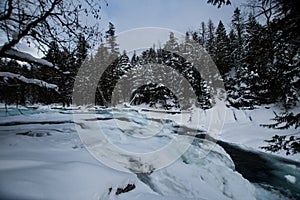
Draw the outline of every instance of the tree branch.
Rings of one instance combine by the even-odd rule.
[[[28,35],[29,31],[31,30],[42,22],[46,20],[48,16],[50,16],[52,11],[55,9],[56,5],[57,5],[63,0],[54,0],[54,1],[51,6],[50,9],[37,19],[33,21],[26,26],[24,30],[20,30],[20,32],[17,37],[15,37],[10,41],[3,45],[1,49],[0,50],[0,56],[3,56],[7,50],[11,49],[14,46],[25,36]]]
[[[6,15],[4,10],[4,15],[0,16],[0,21],[8,19],[12,13],[13,8],[12,1],[14,0],[8,0],[8,8],[6,13]]]

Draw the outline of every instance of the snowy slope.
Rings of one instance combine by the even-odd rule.
[[[133,173],[126,169],[119,171],[109,167],[95,159],[84,147],[76,131],[80,129],[89,129],[87,115],[79,111],[75,115],[82,119],[83,124],[74,124],[73,115],[66,111],[65,113],[51,112],[15,116],[1,117],[0,122],[0,195],[3,199],[107,199],[219,199],[245,199],[255,199],[255,187],[235,171],[233,162],[228,154],[220,146],[215,145],[213,150],[204,158],[199,157],[206,147],[201,139],[195,141],[185,154],[165,168],[147,173]],[[134,112],[128,112],[112,110],[93,115],[98,121],[99,127],[109,131],[110,139],[122,148],[136,152],[151,151],[162,146],[171,139],[171,135],[176,133],[169,127],[164,125],[163,121],[149,119],[144,115]],[[159,129],[163,131],[144,142],[139,143],[136,135],[149,136],[149,131]],[[117,193],[124,190],[128,185],[135,185],[134,189],[123,193]],[[114,155],[109,152],[105,152],[109,155]]]

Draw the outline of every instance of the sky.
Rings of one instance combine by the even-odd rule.
[[[154,41],[160,44],[165,42],[170,32],[175,32],[177,37],[184,35],[186,31],[196,31],[200,29],[201,23],[203,20],[206,24],[209,19],[211,19],[216,27],[221,19],[226,28],[229,29],[232,16],[235,8],[246,2],[248,0],[232,0],[232,5],[228,6],[224,5],[220,8],[207,3],[207,0],[106,0],[108,6],[105,6],[105,0],[101,0],[103,3],[101,13],[100,27],[103,32],[108,29],[108,23],[111,22],[115,25],[117,34],[122,41],[118,41],[120,45],[133,43],[132,41],[136,42],[135,47],[146,46],[146,45],[150,46]],[[22,42],[18,47],[19,49],[32,54],[37,57],[43,57],[42,53]],[[143,36],[138,32],[131,30],[146,28],[153,27],[142,32]],[[137,39],[143,40],[143,44],[138,44]],[[152,29],[156,27],[160,28],[158,32]],[[145,43],[146,38],[150,43]],[[129,34],[122,35],[124,32]],[[84,19],[88,21],[92,19]],[[122,39],[121,35],[124,36]]]
[[[107,30],[109,21],[115,24],[117,36],[118,34],[117,42],[120,46],[120,53],[125,49],[127,51],[148,48],[153,45],[160,46],[166,42],[169,36],[170,32],[174,32],[176,37],[180,40],[183,39],[186,31],[196,31],[200,29],[201,23],[203,20],[206,24],[210,18],[216,27],[221,19],[227,29],[230,28],[231,19],[235,8],[239,6],[247,0],[233,0],[232,5],[219,8],[210,4],[207,4],[207,0],[107,0],[108,6],[103,6],[101,16],[102,20],[100,23],[104,31]]]
[[[102,25],[111,21],[116,27],[117,34],[118,32],[127,31],[133,28],[152,27],[158,27],[172,29],[184,33],[190,30],[199,30],[202,21],[207,22],[210,18],[214,23],[216,27],[220,19],[228,29],[234,9],[247,0],[231,0],[233,1],[231,6],[224,6],[218,9],[217,7],[207,3],[207,0],[107,0],[108,6],[104,6],[102,10]]]

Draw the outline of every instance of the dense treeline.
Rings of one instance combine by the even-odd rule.
[[[223,79],[227,95],[227,105],[241,109],[253,109],[257,105],[277,103],[286,110],[281,113],[275,113],[274,124],[262,125],[269,128],[284,129],[291,127],[300,128],[300,113],[294,113],[289,110],[299,103],[300,87],[299,45],[300,41],[299,32],[300,17],[298,0],[255,0],[248,4],[248,14],[244,14],[238,7],[233,14],[230,27],[226,29],[222,21],[215,25],[211,20],[200,24],[199,30],[187,32],[184,42],[180,43],[172,32],[166,44],[159,48],[152,47],[145,51],[132,53],[120,52],[116,42],[115,27],[110,23],[102,42],[94,55],[87,55],[90,48],[85,36],[100,35],[92,29],[88,32],[86,26],[79,27],[75,24],[77,30],[62,41],[55,28],[45,30],[42,25],[39,29],[40,22],[30,28],[21,18],[28,14],[20,12],[16,9],[19,18],[10,20],[10,9],[15,7],[7,7],[7,13],[1,17],[1,28],[7,35],[10,42],[1,47],[0,74],[0,101],[6,104],[15,104],[20,105],[39,103],[49,104],[58,102],[68,107],[71,103],[110,106],[126,102],[132,105],[147,104],[148,106],[166,109],[178,108],[185,109],[193,105],[206,109],[211,107],[214,103],[211,93],[210,81],[203,78],[196,68],[197,63],[190,63],[175,52],[182,52],[186,55],[190,55],[189,44],[193,42],[203,46],[216,64]],[[33,59],[24,59],[24,54],[13,55],[6,53],[26,36],[33,37],[40,44],[45,44],[48,48],[44,58],[52,63],[54,67],[39,66],[40,62]],[[284,149],[287,154],[300,152],[300,138],[293,135],[287,136],[281,136],[275,135],[272,139],[267,141],[269,145],[261,148],[275,152]],[[80,98],[76,102],[72,102],[73,90],[75,80],[79,87]],[[208,0],[207,2],[220,7],[225,4],[230,4],[230,0]],[[27,26],[19,37],[15,38],[12,30]],[[62,25],[67,30],[74,30],[71,23]],[[178,74],[186,79],[191,87],[186,86]],[[78,72],[83,67],[87,70],[78,78]],[[20,61],[26,61],[31,60],[30,64],[14,61],[15,56]],[[97,85],[91,92],[85,93],[91,89],[90,83]],[[189,92],[195,94],[195,99],[190,99]],[[9,26],[16,22],[21,26]],[[104,72],[101,77],[97,76],[100,71]],[[212,74],[210,78],[220,79]],[[38,49],[44,49],[45,46],[41,45]],[[40,29],[46,35],[39,34]],[[98,18],[98,10],[94,18]],[[49,44],[49,38],[54,39]],[[25,5],[31,1],[24,1]],[[78,11],[75,6],[74,12]],[[62,13],[67,11],[62,9]],[[162,82],[170,84],[160,84]]]
[[[299,21],[298,12],[291,4],[274,1],[275,7],[267,7],[258,0],[257,7],[262,6],[258,13],[266,16],[264,23],[257,21],[257,12],[252,11],[245,17],[237,7],[233,14],[230,29],[226,30],[222,20],[216,26],[211,20],[201,23],[200,30],[187,32],[184,43],[179,43],[174,34],[170,32],[170,38],[162,48],[153,48],[128,56],[126,52],[119,52],[114,25],[110,23],[104,38],[105,42],[100,45],[96,53],[87,57],[89,46],[82,35],[78,37],[77,46],[74,51],[60,46],[55,41],[51,43],[45,58],[54,64],[55,68],[22,65],[12,60],[1,60],[1,71],[10,72],[23,75],[29,78],[34,78],[58,85],[59,91],[47,88],[41,88],[33,84],[25,83],[19,80],[0,76],[1,90],[1,101],[7,103],[15,103],[20,104],[41,102],[46,104],[59,102],[69,106],[72,102],[72,89],[79,67],[84,64],[92,72],[105,67],[103,75],[99,80],[95,96],[95,104],[109,106],[116,103],[131,102],[135,104],[147,103],[153,106],[158,103],[166,109],[179,106],[178,99],[182,90],[169,90],[158,84],[148,83],[141,88],[135,88],[140,85],[138,77],[140,73],[155,77],[159,80],[168,77],[171,83],[174,76],[161,68],[159,72],[155,72],[154,66],[158,64],[169,66],[187,79],[197,97],[196,105],[208,109],[214,101],[210,99],[209,86],[192,64],[173,52],[179,51],[188,53],[188,45],[191,40],[203,46],[212,58],[218,68],[223,79],[227,93],[228,105],[240,108],[253,108],[257,105],[272,103],[280,103],[287,109],[295,106],[299,99],[300,84],[299,53],[299,41],[297,25]],[[115,87],[122,77],[130,71],[133,85],[126,91],[121,92],[119,88]],[[81,104],[94,103],[88,101],[89,97],[82,97]],[[119,89],[117,102],[111,98]],[[85,79],[89,80],[95,77],[87,73]],[[268,9],[272,9],[274,16],[268,16]],[[83,89],[89,85],[81,85]],[[177,84],[177,89],[182,85]],[[106,63],[112,60],[114,58],[112,63]],[[186,99],[182,101],[190,101]]]
[[[259,23],[252,12],[245,18],[237,7],[234,12],[231,23],[232,25],[229,31],[226,30],[221,20],[216,27],[210,19],[206,24],[202,21],[200,31],[191,32],[187,32],[184,43],[180,44],[171,32],[170,37],[163,48],[151,48],[143,52],[139,55],[134,54],[130,59],[124,51],[116,61],[108,67],[100,81],[97,98],[97,103],[104,105],[110,105],[111,101],[111,96],[119,79],[127,72],[131,70],[145,74],[154,73],[152,68],[147,67],[147,63],[167,65],[175,69],[189,81],[198,98],[198,105],[205,108],[211,107],[209,97],[207,84],[193,68],[193,66],[177,55],[164,50],[170,49],[174,52],[179,51],[184,52],[189,41],[193,40],[203,45],[216,64],[222,76],[228,96],[228,105],[240,108],[253,108],[257,105],[273,103],[280,103],[287,109],[295,106],[299,99],[300,83],[299,79],[300,75],[299,62],[299,45],[297,45],[297,39],[293,32],[295,31],[283,26],[282,21],[282,14],[270,21],[266,20],[266,24]],[[112,45],[109,41],[107,46],[101,45],[98,51],[102,59],[109,56],[110,52],[118,52],[117,44]],[[145,94],[138,95],[139,100],[134,100],[133,103],[149,103],[149,99],[154,99],[148,97],[143,100],[141,99]],[[158,79],[163,73],[163,69],[155,75]],[[152,90],[157,86],[152,85],[145,88]],[[162,101],[166,102],[172,95],[170,94]],[[89,60],[99,60],[97,55]],[[123,99],[128,102],[133,99]],[[177,96],[178,92],[174,91]],[[109,37],[116,37],[112,35]]]
[[[39,103],[49,104],[54,103],[61,103],[68,106],[71,104],[72,89],[77,71],[87,55],[89,46],[84,37],[81,34],[78,39],[76,50],[72,52],[66,48],[59,48],[58,44],[55,42],[50,43],[50,47],[44,59],[45,59],[53,63],[55,67],[48,67],[22,63],[9,59],[1,59],[0,71],[7,73],[7,72],[15,74],[15,78],[0,76],[0,97],[1,101],[7,104],[22,104],[20,105]],[[37,83],[40,81],[51,84],[54,84],[58,86],[58,90],[54,90],[53,88],[49,88],[47,84],[41,87]],[[19,77],[24,77],[34,81],[29,82]]]

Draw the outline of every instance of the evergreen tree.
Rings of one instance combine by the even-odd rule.
[[[111,102],[112,92],[116,83],[117,79],[119,79],[119,78],[115,69],[118,67],[119,58],[118,57],[119,53],[119,49],[118,45],[116,41],[115,29],[114,25],[110,22],[109,23],[109,27],[105,34],[106,42],[105,49],[103,49],[105,54],[106,54],[106,49],[108,53],[105,59],[106,60],[105,65],[105,71],[104,71],[100,80],[98,89],[97,90],[97,95],[102,98],[101,103],[102,103],[106,106],[110,106]],[[101,47],[102,48],[105,46]]]
[[[62,55],[62,63],[60,63],[60,67],[59,67],[62,73],[60,80],[60,84],[59,85],[61,97],[63,105],[64,106],[70,106],[72,102],[72,94],[75,78],[75,77],[77,73],[77,67],[75,62],[76,62],[75,58],[72,52],[70,52],[67,48],[63,48]]]
[[[131,62],[131,66],[133,66],[133,67],[138,64],[139,60],[139,58],[136,53],[136,51],[134,51],[134,52],[131,59],[130,64]]]
[[[255,100],[254,100],[256,104],[271,103],[269,88],[270,86],[269,82],[270,80],[268,67],[268,59],[266,59],[266,53],[268,50],[261,44],[264,42],[265,28],[259,24],[252,13],[251,13],[248,18],[246,25],[245,36],[245,52],[246,52],[243,63],[244,67],[247,71],[248,75],[247,84],[251,86],[251,94]]]
[[[200,43],[201,41],[199,36],[197,32],[195,30],[192,34],[192,37],[193,41],[197,42],[195,43]]]
[[[169,39],[166,43],[164,49],[171,52],[176,52],[174,53],[178,52],[179,48],[179,43],[178,45],[177,39],[172,31],[169,36]]]
[[[243,50],[244,44],[244,31],[245,29],[244,20],[241,14],[241,12],[239,8],[235,8],[232,20],[232,25],[235,36],[233,38],[236,40],[231,40],[232,43],[234,48],[233,53],[235,64],[234,62],[235,67],[241,67],[244,54],[244,48]]]
[[[299,1],[291,0],[292,1],[273,0],[280,5],[275,8],[276,14],[275,18],[273,21],[270,28],[273,32],[273,40],[272,49],[274,49],[273,54],[273,60],[272,65],[274,66],[274,70],[276,74],[274,81],[276,86],[276,91],[278,95],[279,99],[283,104],[286,109],[288,109],[296,105],[299,100],[300,83],[299,79],[300,75],[299,58],[300,58],[299,54],[300,50],[299,43],[300,38],[299,33],[300,13],[296,6],[299,6]]]
[[[86,58],[88,54],[88,50],[90,47],[83,34],[80,34],[78,39],[76,51],[75,55],[76,59],[76,64],[79,68],[80,66]]]
[[[248,67],[245,63],[246,52],[245,51],[246,42],[245,41],[245,29],[244,18],[242,17],[240,9],[236,8],[233,15],[232,20],[232,25],[233,29],[231,31],[229,36],[231,44],[230,49],[231,47],[231,58],[233,62],[234,67],[230,77],[227,78],[226,88],[228,89],[228,100],[232,106],[240,108],[253,108],[254,102],[254,97],[251,89],[251,81],[249,81],[254,73],[250,71]]]
[[[215,28],[213,23],[212,20],[210,20],[208,21],[207,30],[207,41],[205,47],[208,53],[209,53],[213,60],[215,59]]]
[[[220,21],[216,30],[216,42],[215,59],[215,63],[219,70],[222,76],[224,77],[225,74],[231,69],[232,65],[230,58],[230,53],[229,40],[226,33],[226,30],[222,22],[223,21]]]
[[[202,48],[196,48],[192,47],[197,44],[199,41],[197,37],[190,38],[188,33],[186,36],[183,46],[182,44],[182,51],[185,56],[187,60],[184,59],[180,61],[179,71],[184,78],[189,82],[190,86],[185,84],[181,83],[182,87],[181,93],[184,98],[183,101],[186,106],[190,106],[193,104],[199,105],[200,107],[205,109],[210,107],[209,98],[208,87],[206,82],[210,80],[204,80],[202,76],[199,72],[194,66],[203,66],[203,62],[205,62],[208,58],[203,57],[203,53],[198,51]],[[196,102],[193,102],[190,95],[191,93],[196,94],[197,98]],[[207,69],[202,69],[204,72]],[[192,60],[193,64],[189,62]],[[203,72],[207,74],[209,73]],[[196,41],[193,40],[196,39]],[[209,77],[212,78],[212,76]],[[201,38],[200,41],[201,43]]]
[[[200,40],[200,44],[203,46],[205,46],[206,38],[206,27],[205,22],[201,22],[201,31]]]
[[[63,56],[66,56],[60,49],[58,45],[59,44],[54,41],[53,40],[50,44],[50,48],[48,50],[46,54],[45,59],[52,63],[56,66],[56,69],[52,70],[48,68],[44,68],[42,69],[42,73],[38,72],[34,73],[36,77],[37,76],[41,76],[39,74],[45,75],[44,79],[51,83],[53,83],[59,86],[59,97],[55,96],[60,100],[58,101],[65,103],[64,96],[65,94],[66,96],[65,83],[66,85],[65,78],[66,74],[68,74],[67,67],[63,64],[65,64],[65,57]],[[58,100],[54,101],[57,102],[57,101]]]
[[[109,27],[107,31],[106,32],[106,37],[105,35],[106,39],[107,45],[110,55],[110,57],[114,58],[118,58],[117,57],[119,53],[119,48],[117,43],[116,42],[116,38],[117,38],[115,34],[115,29],[114,25],[110,22],[109,23]]]
[[[179,56],[176,54],[179,50],[179,45],[176,38],[175,37],[173,32],[171,32],[169,38],[169,40],[167,41],[164,49],[168,51],[170,51],[169,57],[168,59],[164,59],[165,63],[168,63],[168,66],[172,68],[167,69],[167,68],[162,70],[162,71],[164,74],[163,76],[166,82],[170,83],[174,93],[178,95],[180,95],[180,90],[182,89],[180,81],[178,78],[179,71],[178,69],[180,64],[176,58],[175,57]],[[159,74],[159,72],[156,73]]]
[[[120,79],[122,79],[123,76],[127,77],[126,72],[130,70],[131,66],[131,63],[126,51],[124,50],[122,54],[118,59],[119,61],[116,68],[114,70],[115,74],[116,84],[114,87],[112,96],[113,94],[114,99],[112,99],[112,104],[115,105],[122,103],[128,102],[130,101],[129,96],[130,98],[130,86],[126,84],[124,85],[122,85],[122,83]]]

